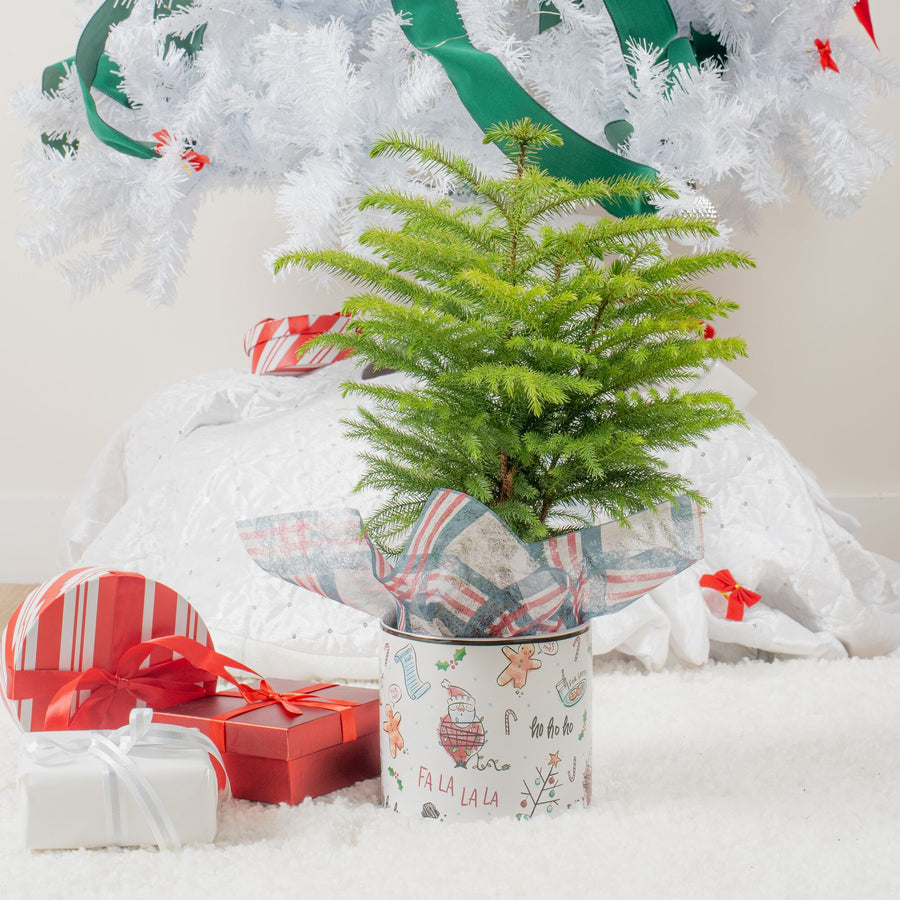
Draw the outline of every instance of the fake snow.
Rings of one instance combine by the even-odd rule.
[[[4,897],[14,900],[61,896],[156,898],[162,889],[171,897],[327,896],[337,898],[541,896],[557,898],[610,897],[890,897],[900,892],[895,842],[900,792],[900,722],[895,709],[900,685],[900,658],[745,662],[646,674],[633,662],[606,662],[595,665],[593,800],[591,807],[544,820],[465,824],[403,819],[380,806],[377,779],[290,808],[230,800],[222,806],[216,844],[191,846],[178,853],[133,849],[30,853],[21,849],[16,810],[15,764],[18,735],[10,718],[0,719],[0,856]]]

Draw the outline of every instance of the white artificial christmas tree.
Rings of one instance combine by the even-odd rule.
[[[430,47],[416,50],[401,23],[425,6],[459,14],[473,48],[494,55],[529,96],[588,141],[656,171],[680,193],[673,207],[715,217],[726,240],[730,221],[745,220],[754,209],[783,199],[793,183],[829,214],[846,214],[855,209],[892,160],[891,141],[865,124],[866,105],[898,80],[852,13],[869,4],[837,0],[669,0],[680,37],[711,33],[724,47],[724,62],[702,57],[699,64],[674,68],[659,58],[659,48],[620,37],[604,0],[479,0],[399,2],[372,0],[179,0],[155,18],[155,0],[117,0],[132,12],[111,30],[105,50],[119,70],[130,109],[93,90],[99,113],[111,126],[144,143],[164,129],[171,138],[151,160],[127,155],[100,142],[90,129],[78,80],[71,72],[47,95],[38,83],[17,93],[13,108],[32,123],[35,136],[21,164],[38,222],[22,239],[36,258],[58,258],[74,291],[85,292],[140,258],[139,288],[153,301],[170,301],[188,249],[197,204],[204,195],[231,186],[251,186],[277,190],[276,208],[286,223],[285,247],[336,244],[353,249],[364,223],[355,206],[363,190],[375,183],[442,193],[447,186],[415,171],[368,157],[375,137],[391,129],[417,131],[499,172],[503,159],[496,147],[481,145],[482,132]],[[188,36],[202,26],[202,45],[192,54],[173,46],[167,35]],[[631,136],[614,148],[606,136],[610,122],[626,122]],[[210,163],[196,172],[181,156],[186,148],[209,157]],[[41,142],[40,134],[67,141],[60,151]],[[35,60],[35,76],[52,60]],[[100,2],[84,3],[89,17]]]

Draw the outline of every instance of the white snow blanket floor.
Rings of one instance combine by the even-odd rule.
[[[377,779],[292,807],[228,800],[222,807],[217,842],[173,852],[134,848],[33,853],[21,849],[14,773],[19,734],[11,719],[0,716],[0,894],[3,898],[314,897],[535,897],[796,898],[900,896],[900,864],[896,851],[900,804],[900,651],[900,616],[895,565],[866,552],[852,536],[853,521],[828,505],[813,479],[757,421],[725,431],[671,459],[714,503],[705,517],[706,558],[666,586],[596,625],[593,805],[547,820],[461,824],[401,819],[381,806]],[[243,550],[233,523],[238,519],[326,506],[373,507],[374,497],[350,493],[361,468],[339,422],[354,406],[340,397],[340,382],[356,374],[350,359],[301,378],[267,378],[222,372],[175,384],[146,404],[108,444],[71,509],[65,529],[65,561],[136,570],[177,588],[200,610],[221,650],[272,676],[375,679],[376,628],[368,617],[264,574]],[[722,598],[699,589],[700,574],[728,567],[740,582],[764,595],[741,622],[725,622]]]
[[[357,507],[365,516],[377,503],[373,493],[352,493],[362,469],[355,444],[344,437],[341,420],[354,412],[355,400],[341,398],[341,382],[361,377],[352,358],[299,377],[258,376],[237,372],[213,373],[177,383],[150,400],[117,433],[95,463],[69,511],[65,527],[64,563],[104,566],[138,572],[165,583],[186,596],[204,617],[218,648],[269,676],[376,679],[377,623],[364,614],[294,586],[260,570],[244,550],[234,524],[239,519],[327,507]],[[856,522],[830,506],[813,478],[759,422],[748,416],[749,428],[726,428],[668,458],[672,468],[687,475],[713,505],[704,515],[705,559],[619,613],[595,620],[593,642],[597,655],[614,651],[638,659],[648,670],[758,655],[833,659],[884,654],[900,646],[900,607],[897,566],[866,551],[852,535]],[[739,583],[763,595],[739,622],[725,620],[725,598],[698,585],[702,573],[728,568]],[[400,375],[385,378],[400,384]]]
[[[10,717],[0,717],[0,891],[3,900],[39,900],[64,897],[109,898],[355,898],[629,898],[892,898],[900,896],[900,862],[896,848],[900,805],[900,722],[895,703],[900,690],[900,658],[754,661],[646,673],[635,661],[598,661],[595,676],[593,805],[546,820],[462,824],[402,819],[380,806],[377,779],[291,808],[230,800],[222,806],[217,842],[167,853],[148,848],[31,852],[21,849],[14,773],[18,733]]]

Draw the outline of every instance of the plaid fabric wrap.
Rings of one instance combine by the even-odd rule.
[[[529,545],[524,545],[492,511],[466,494],[444,489],[432,493],[393,569],[363,533],[359,512],[348,510],[300,512],[237,522],[237,526],[249,554],[263,569],[314,592],[365,611],[404,631],[462,637],[497,637],[549,633],[572,628],[590,618],[617,611],[702,558],[702,534],[699,510],[688,498],[631,516],[628,527],[610,522]]]
[[[362,520],[357,510],[339,509],[277,515],[237,522],[237,527],[246,549],[261,568],[307,590],[360,609],[386,621],[396,621],[398,617],[398,603],[378,578],[387,570],[383,555],[363,536]]]
[[[664,503],[652,510],[645,510],[630,517],[628,527],[611,522],[562,535],[532,546],[549,564],[566,572],[572,586],[574,615],[577,622],[618,611],[699,560],[703,554],[702,521],[698,507],[685,496],[674,503]]]

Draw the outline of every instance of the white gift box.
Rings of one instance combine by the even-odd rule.
[[[83,731],[30,733],[22,737],[18,775],[21,815],[26,849],[63,849],[154,844],[172,850],[188,843],[214,841],[217,827],[218,782],[211,756],[222,761],[214,745],[196,729],[152,724],[150,709],[134,709],[129,725],[112,732]]]

